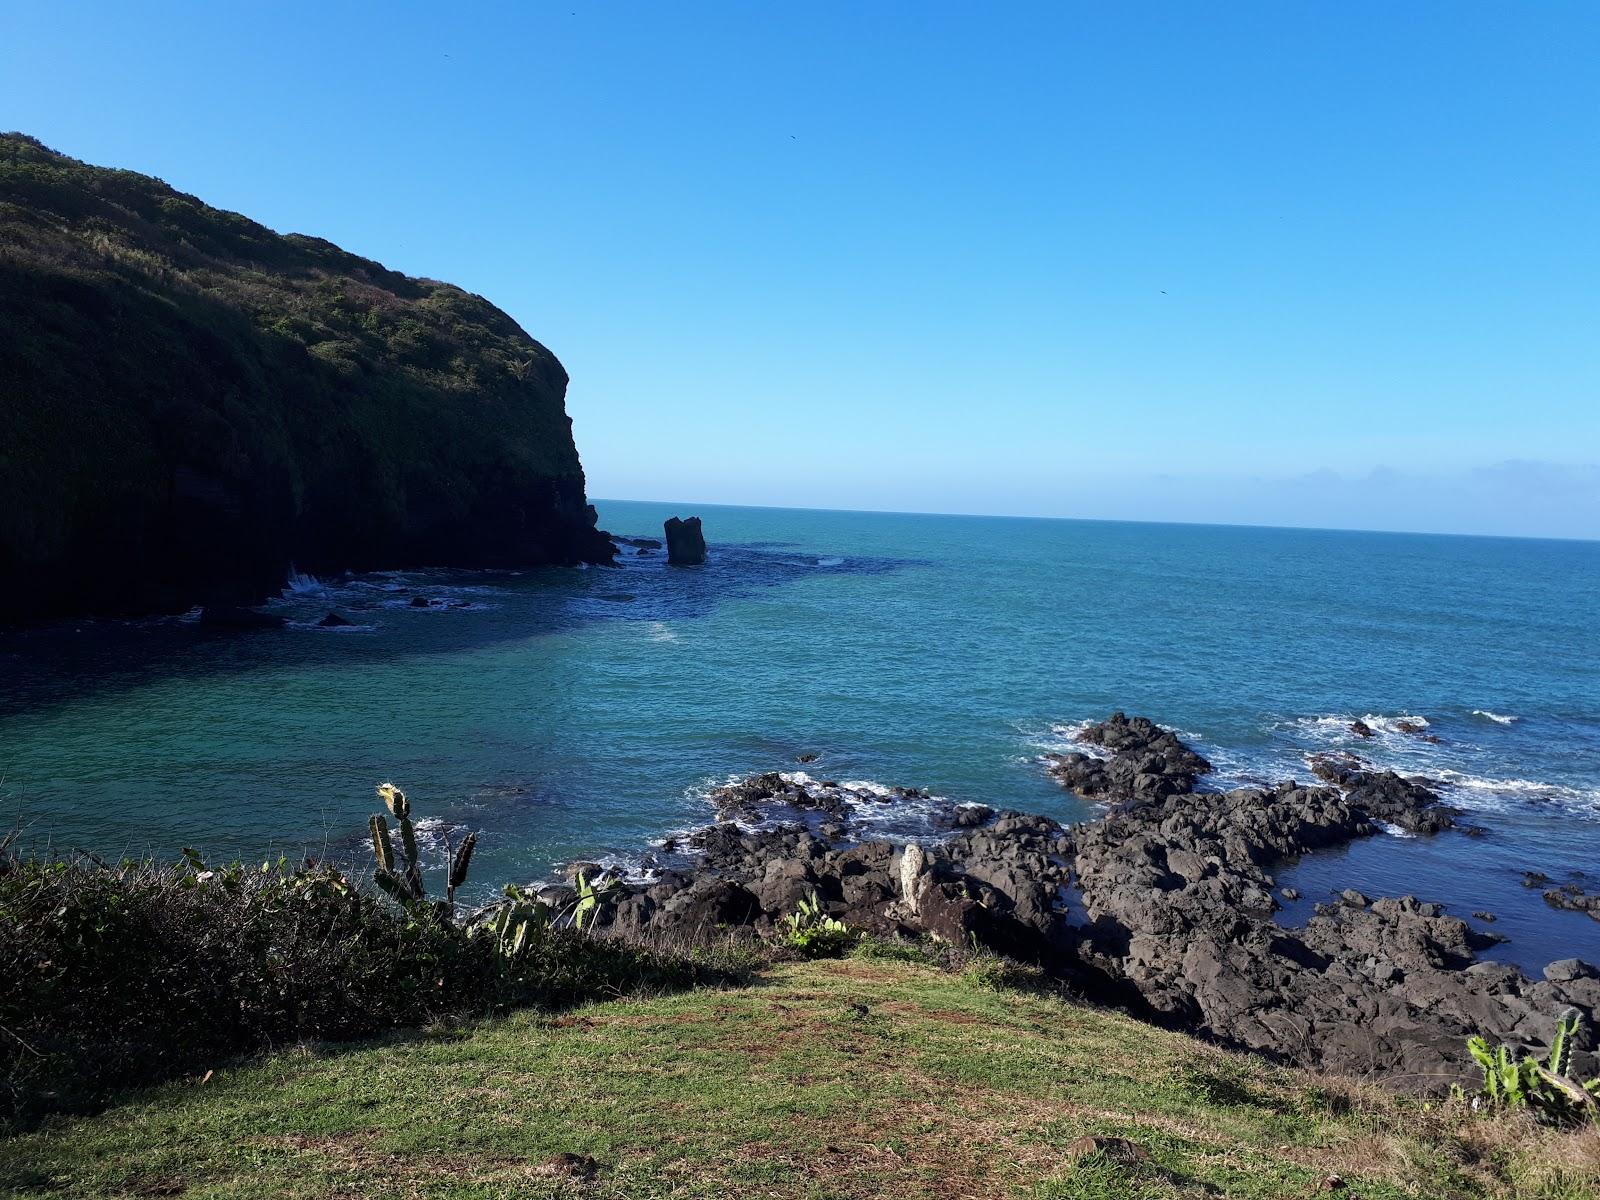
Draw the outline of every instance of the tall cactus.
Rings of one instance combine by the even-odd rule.
[[[1569,1008],[1559,1017],[1545,1061],[1525,1055],[1519,1059],[1508,1046],[1491,1047],[1481,1035],[1469,1038],[1466,1047],[1483,1072],[1483,1086],[1478,1096],[1492,1106],[1532,1108],[1541,1119],[1561,1123],[1600,1121],[1600,1079],[1582,1082],[1570,1076],[1575,1039],[1584,1024],[1579,1010]]]
[[[1558,1020],[1546,1063],[1547,1069],[1557,1075],[1566,1075],[1570,1069],[1572,1054],[1572,1039],[1580,1028],[1581,1016],[1576,1008],[1567,1008]]]
[[[369,819],[374,855],[378,870],[392,876],[394,868],[394,851],[386,821],[380,815],[374,814]]]
[[[473,853],[476,845],[477,836],[476,832],[469,832],[451,857],[447,881],[446,901],[453,908],[456,889],[465,882]]]
[[[375,880],[384,891],[403,905],[421,905],[427,901],[421,858],[410,801],[403,791],[391,783],[377,785],[376,792],[396,821],[400,837],[400,857],[398,861],[387,820],[380,814],[374,814],[368,819],[375,862]],[[476,833],[468,833],[459,847],[451,847],[447,839],[448,863],[445,904],[453,915],[455,892],[466,880],[477,837]]]

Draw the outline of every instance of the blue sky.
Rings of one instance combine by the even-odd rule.
[[[573,378],[568,403],[594,495],[672,500],[1600,537],[1600,8],[1588,3],[742,4],[65,4],[9,0],[0,13],[0,121],[84,160],[139,169],[281,230],[315,233],[398,269],[456,282],[499,303],[560,356]]]

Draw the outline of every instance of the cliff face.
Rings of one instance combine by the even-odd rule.
[[[181,610],[205,602],[258,600],[280,588],[291,562],[308,571],[436,566],[510,566],[610,560],[611,544],[595,530],[564,399],[567,375],[553,355],[487,301],[446,284],[406,277],[313,237],[282,235],[133,172],[88,167],[19,134],[0,134],[0,619]]]

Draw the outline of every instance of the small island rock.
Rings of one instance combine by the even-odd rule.
[[[676,565],[697,565],[706,561],[706,546],[701,527],[701,519],[696,516],[685,519],[670,518],[664,524],[669,563]]]

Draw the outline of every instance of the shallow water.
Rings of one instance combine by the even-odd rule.
[[[214,857],[308,850],[357,855],[375,781],[393,777],[440,826],[483,829],[473,875],[479,889],[538,876],[570,857],[637,859],[655,838],[709,819],[704,790],[736,772],[796,768],[800,753],[818,753],[812,776],[928,787],[938,795],[1077,818],[1091,810],[1046,780],[1035,757],[1069,739],[1072,725],[1122,707],[1177,727],[1219,766],[1217,784],[1308,775],[1305,752],[1345,745],[1382,764],[1440,779],[1485,837],[1377,838],[1279,874],[1307,896],[1284,920],[1340,887],[1441,900],[1462,915],[1488,909],[1511,940],[1492,954],[1531,966],[1572,954],[1600,960],[1600,922],[1550,909],[1519,881],[1524,870],[1600,873],[1600,543],[1088,522],[700,507],[713,555],[704,568],[667,568],[661,551],[606,568],[501,574],[415,573],[296,583],[280,606],[301,624],[284,632],[215,635],[182,620],[74,625],[0,636],[0,823],[23,822],[31,839],[116,853],[199,847]],[[602,501],[602,523],[616,533],[656,536],[673,506]],[[1393,728],[1405,714],[1425,717],[1436,745]],[[310,627],[332,607],[358,624],[346,630]],[[1347,726],[1364,714],[1378,734],[1363,742]],[[455,607],[410,608],[418,593]]]

